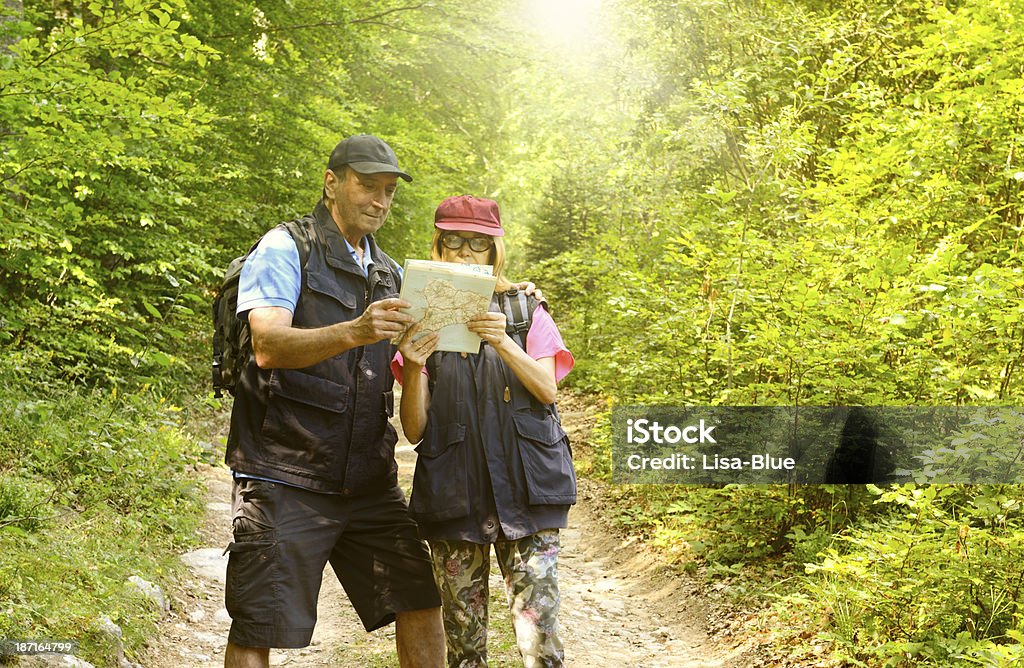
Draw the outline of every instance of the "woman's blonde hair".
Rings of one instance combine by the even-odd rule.
[[[503,276],[503,272],[506,256],[505,246],[501,237],[490,237],[494,244],[490,254],[489,261],[492,266],[493,273],[497,278],[495,292],[503,292],[509,290],[512,286],[511,282]],[[443,261],[442,237],[447,231],[435,228],[431,246],[431,259],[435,261]]]

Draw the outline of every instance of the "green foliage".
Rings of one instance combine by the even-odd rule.
[[[202,85],[191,70],[214,54],[179,28],[172,15],[183,10],[183,2],[131,2],[90,2],[57,15],[26,2],[23,18],[0,23],[0,43],[12,44],[0,60],[0,125],[4,150],[0,154],[0,218],[3,222],[0,258],[0,295],[7,306],[0,345],[25,351],[28,365],[78,381],[124,382],[128,375],[148,375],[175,365],[180,375],[184,368],[174,354],[188,336],[177,323],[194,315],[187,297],[197,297],[195,286],[209,269],[193,220],[183,214],[189,181],[196,173],[199,144],[212,116],[192,99]]]
[[[957,404],[1011,399],[1019,391],[1015,371],[1021,353],[1018,299],[1024,283],[1013,261],[1020,233],[1016,142],[1020,117],[1018,10],[998,3],[976,2],[950,8],[908,3],[893,7],[864,3],[824,10],[808,4],[740,3],[725,11],[717,4],[635,3],[629,5],[637,32],[665,34],[623,64],[637,70],[637,59],[657,74],[622,86],[612,104],[636,100],[638,121],[616,148],[621,159],[601,170],[599,159],[579,155],[552,174],[531,229],[537,260],[544,250],[559,255],[539,273],[572,316],[564,323],[581,359],[590,360],[573,382],[611,389],[620,397],[661,396],[667,400],[712,403],[888,403]],[[592,272],[597,266],[617,268],[603,281]],[[648,354],[632,355],[639,333]],[[881,48],[892,57],[872,57]]]
[[[762,562],[771,562],[778,571],[791,573],[813,559],[842,532],[855,514],[870,511],[863,504],[863,494],[846,490],[841,486],[808,486],[792,491],[784,487],[728,485],[722,488],[679,486],[621,486],[615,493],[619,508],[615,519],[627,530],[645,535],[675,561],[690,568],[697,563],[710,564],[713,569],[735,574],[745,568],[763,568]]]
[[[53,512],[49,499],[53,491],[51,486],[44,482],[25,476],[10,475],[3,477],[3,483],[0,487],[0,523],[26,531],[33,531],[39,528],[44,518]]]
[[[1024,576],[1021,563],[1022,540],[1020,502],[1008,488],[915,487],[911,485],[883,492],[878,500],[905,511],[853,530],[839,544],[828,549],[820,563],[809,564],[808,571],[819,576],[805,581],[806,594],[784,598],[787,605],[801,604],[818,611],[841,611],[841,617],[826,627],[825,636],[835,643],[841,654],[855,661],[878,661],[882,665],[946,665],[959,662],[996,666],[995,655],[1020,658],[1021,581]]]
[[[128,653],[137,652],[152,632],[159,612],[125,582],[132,575],[163,583],[181,566],[170,553],[193,544],[202,505],[191,470],[201,452],[195,440],[182,433],[182,410],[147,394],[117,397],[107,393],[66,390],[51,393],[44,399],[25,397],[26,382],[0,389],[0,608],[0,637],[70,638],[80,641],[83,657],[93,662],[112,663],[115,649],[100,628],[100,616],[108,616],[125,630]]]

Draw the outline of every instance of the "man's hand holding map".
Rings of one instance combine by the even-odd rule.
[[[467,329],[466,324],[471,318],[487,311],[492,299],[496,280],[489,265],[469,265],[419,260],[406,260],[404,267],[404,276],[400,297],[413,305],[405,311],[414,317],[420,325],[420,333],[438,332],[441,339],[436,350],[471,353],[479,353],[481,338]]]

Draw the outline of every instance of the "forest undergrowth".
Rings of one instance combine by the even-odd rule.
[[[128,659],[135,657],[154,632],[163,609],[129,580],[135,577],[169,590],[168,585],[183,568],[176,554],[194,543],[203,505],[193,466],[209,455],[188,429],[186,410],[144,389],[129,395],[57,384],[37,385],[20,379],[0,389],[0,638],[31,641],[74,641],[80,657],[99,666],[115,665],[122,645]],[[122,639],[110,632],[110,622],[122,629]],[[8,368],[5,377],[12,380],[19,376]]]
[[[741,623],[742,632],[768,638],[777,665],[822,666],[1005,666],[1024,658],[1024,591],[1024,518],[1021,511],[1024,493],[1018,485],[720,485],[607,485],[606,510],[622,532],[642,538],[682,570],[696,574],[743,609],[759,611]],[[590,441],[575,449],[580,474],[611,482],[610,412],[602,413]]]

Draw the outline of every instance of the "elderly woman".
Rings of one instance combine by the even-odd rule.
[[[436,261],[491,265],[498,280],[491,308],[468,322],[468,328],[483,340],[478,354],[436,352],[437,333],[419,335],[415,325],[404,338],[394,361],[395,375],[403,385],[400,415],[406,436],[419,446],[410,509],[431,549],[434,571],[442,597],[449,666],[463,668],[486,666],[488,579],[492,544],[504,581],[519,648],[525,666],[562,666],[564,653],[558,634],[559,593],[557,579],[559,529],[566,526],[568,509],[576,500],[576,483],[568,441],[555,408],[557,384],[575,364],[544,304],[514,289],[502,274],[505,255],[498,205],[492,200],[463,196],[447,198],[437,207],[431,256]]]

